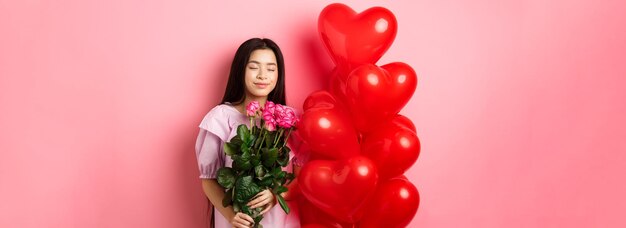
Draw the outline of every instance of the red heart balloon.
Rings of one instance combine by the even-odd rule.
[[[331,94],[325,91],[320,91],[310,94],[304,102],[304,113],[298,126],[299,134],[311,149],[313,153],[319,153],[323,157],[327,157],[335,159],[349,158],[358,155],[359,151],[358,138],[357,133],[352,124],[349,116],[337,103]]]
[[[416,132],[416,128],[412,121],[406,117],[402,115],[398,114],[397,116],[392,119],[392,122],[399,125],[409,129],[414,132]]]
[[[347,160],[335,161],[314,160],[308,163],[303,167],[298,178],[302,194],[315,206],[335,218],[345,222],[353,223],[359,220],[362,214],[365,200],[374,192],[378,178],[377,170],[373,162],[366,158],[361,156],[357,156]]]
[[[409,224],[415,215],[418,209],[420,200],[419,194],[417,189],[412,183],[407,180],[399,178],[393,178],[386,182],[380,184],[372,198],[368,204],[367,209],[360,223],[360,228],[377,228],[381,227],[390,228],[404,228]]]
[[[346,74],[356,67],[368,63],[373,64],[377,62],[388,49],[395,38],[397,31],[397,22],[395,16],[388,9],[381,7],[372,7],[358,14],[348,6],[339,3],[335,3],[325,7],[320,14],[318,20],[318,29],[321,38],[326,48],[336,65]]]
[[[304,197],[300,197],[297,201],[299,210],[300,223],[304,226],[301,227],[312,227],[335,228],[351,228],[355,225],[339,221],[331,216],[325,213],[316,207],[312,204]]]
[[[379,172],[379,179],[382,181],[402,174],[414,164],[418,158],[420,151],[420,142],[414,131],[396,122],[392,121],[380,126],[365,136],[361,144],[361,154],[371,159],[377,167]]]
[[[348,107],[348,101],[346,97],[347,92],[346,91],[346,81],[348,77],[349,74],[340,72],[340,70],[336,67],[331,73],[329,82],[328,91],[334,96],[337,101],[343,105],[343,107]]]
[[[319,224],[305,224],[307,225],[302,225],[301,228],[342,228],[340,227],[332,226],[328,226]]]
[[[345,100],[347,105],[351,111],[354,125],[360,132],[365,133],[371,131],[377,124],[385,122],[392,118],[406,105],[416,89],[417,83],[417,78],[416,74],[411,67],[404,63],[396,62],[379,67],[370,64],[362,66],[352,71],[347,80],[345,86]]]

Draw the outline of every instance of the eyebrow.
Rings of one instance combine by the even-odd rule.
[[[252,60],[247,63],[249,63],[262,64],[260,62],[253,60]],[[267,65],[278,65],[275,63],[267,63]]]

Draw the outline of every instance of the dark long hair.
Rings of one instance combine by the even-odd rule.
[[[274,90],[268,94],[268,100],[278,104],[286,105],[285,92],[285,69],[283,56],[281,50],[275,42],[269,39],[252,38],[241,44],[235,54],[231,67],[228,82],[221,103],[229,102],[235,104],[243,102],[245,98],[245,70],[250,56],[253,51],[261,49],[269,49],[273,51],[277,60],[278,78]]]

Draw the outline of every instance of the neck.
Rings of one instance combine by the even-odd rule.
[[[259,97],[247,96],[246,97],[243,103],[243,106],[246,107],[249,103],[254,101],[258,101],[260,105],[260,107],[264,107],[265,104],[267,100],[267,96],[263,97]]]

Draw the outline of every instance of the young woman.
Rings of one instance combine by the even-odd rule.
[[[230,227],[246,228],[252,226],[254,221],[250,216],[240,212],[234,212],[232,206],[223,207],[221,203],[225,193],[224,189],[217,183],[217,170],[222,167],[232,165],[232,161],[223,151],[223,144],[236,135],[237,125],[249,123],[245,108],[251,101],[258,101],[262,108],[267,100],[279,104],[285,105],[285,68],[282,54],[278,46],[270,39],[253,38],[244,42],[238,49],[233,60],[227,85],[221,104],[215,107],[205,116],[200,125],[200,130],[196,144],[196,153],[202,181],[203,190],[213,206],[212,226],[217,228]],[[275,207],[276,199],[270,190],[263,190],[247,204],[253,208],[263,208],[263,219],[260,224],[267,228],[300,227],[296,209],[289,214],[285,214],[281,207]],[[299,171],[297,163],[293,171]],[[285,195],[287,200],[293,197]]]

